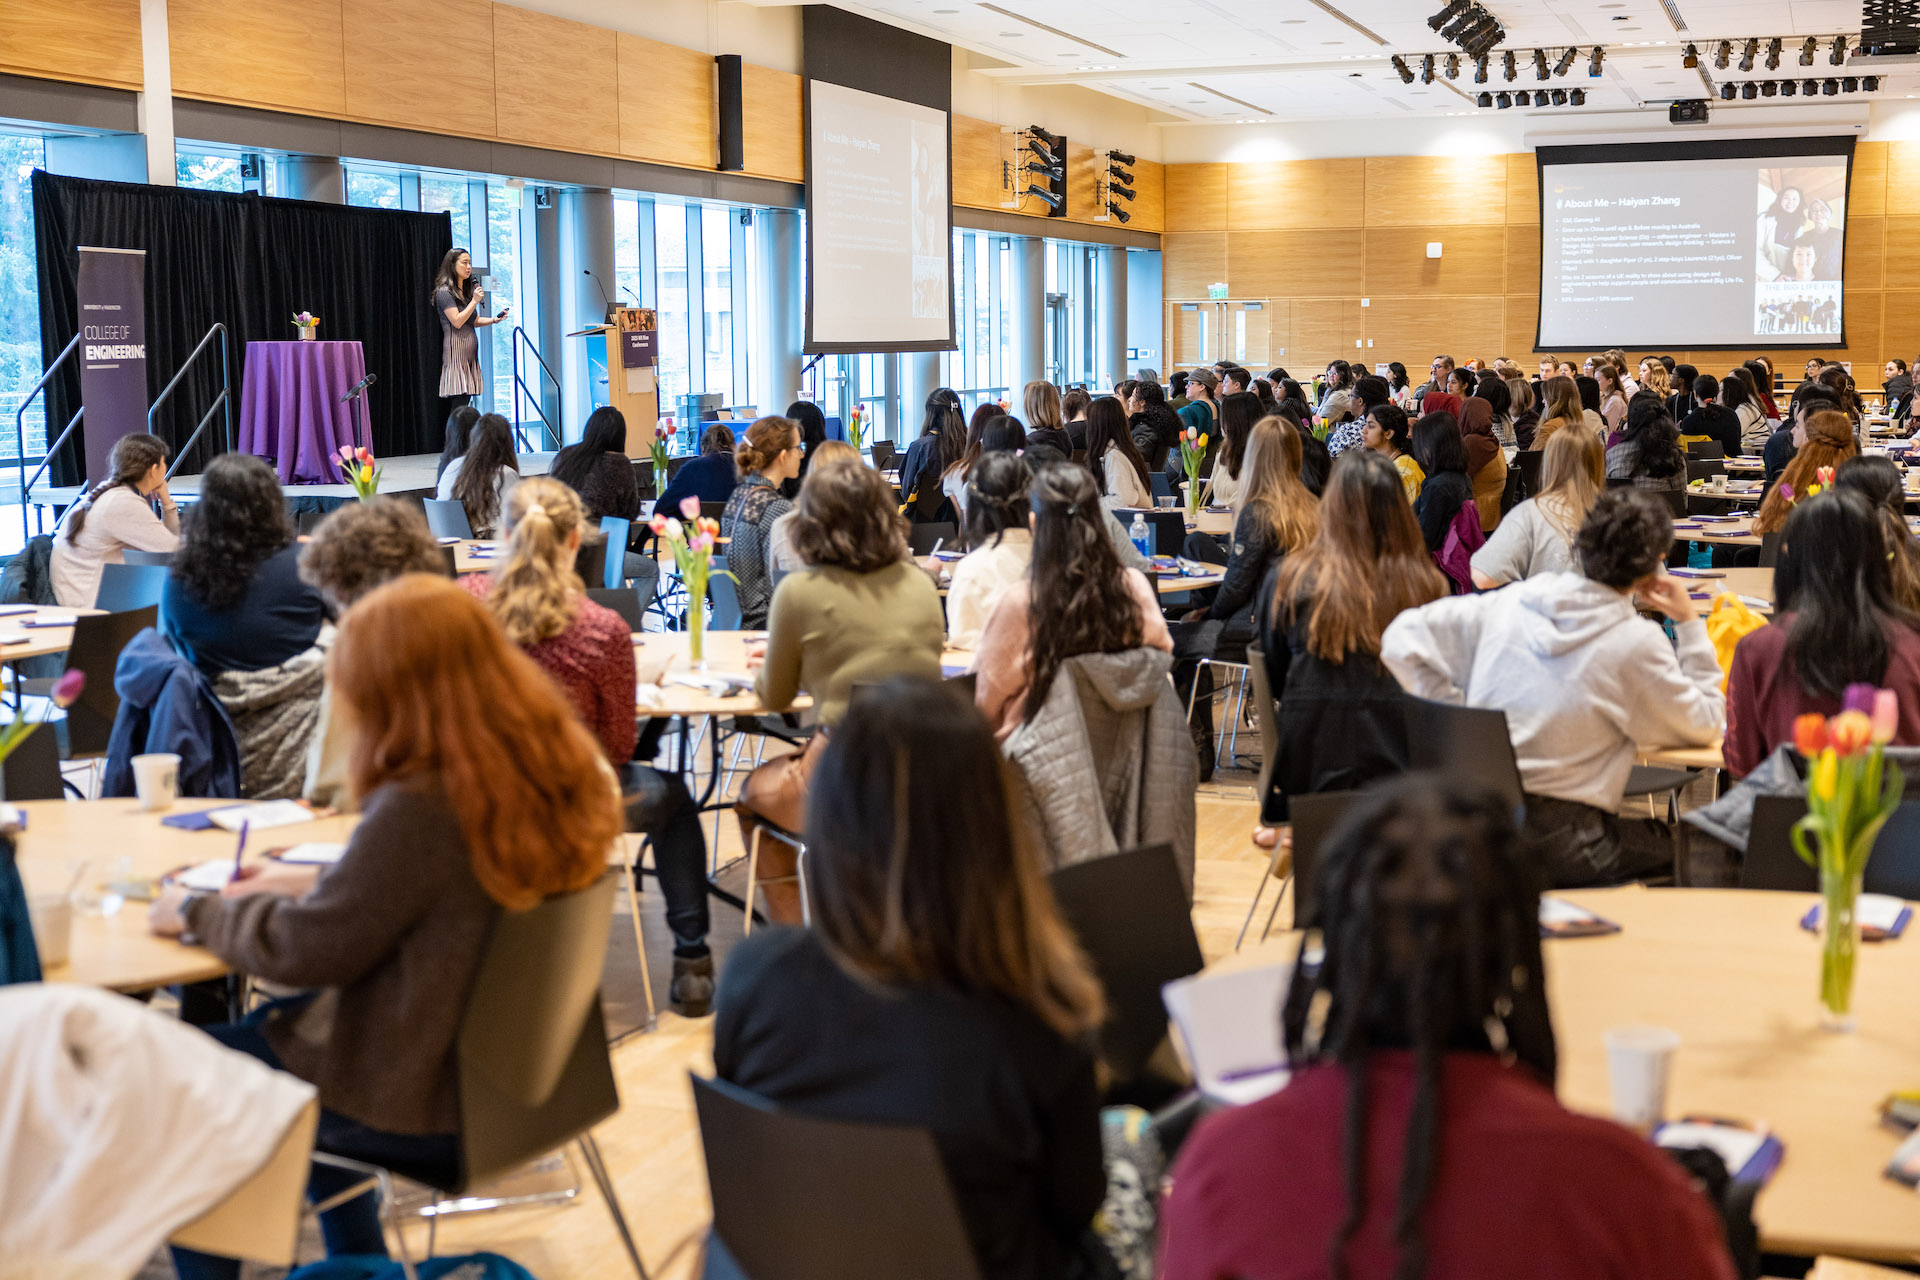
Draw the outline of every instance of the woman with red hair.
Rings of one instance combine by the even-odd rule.
[[[507,637],[482,603],[450,580],[416,573],[377,588],[346,613],[329,656],[331,686],[355,732],[347,773],[364,813],[339,861],[323,872],[273,864],[211,896],[169,887],[151,908],[150,927],[161,935],[189,935],[233,968],[304,992],[266,1005],[239,1024],[208,1028],[220,1042],[317,1084],[323,1109],[316,1146],[333,1154],[456,1172],[460,1142],[454,1054],[464,1005],[497,917],[588,886],[603,873],[623,823],[618,797],[595,741],[556,686]],[[372,1192],[321,1215],[330,1253],[386,1253]],[[176,1250],[176,1269],[182,1280],[239,1276],[236,1261]],[[358,1181],[338,1169],[314,1168],[308,1193],[321,1200]]]

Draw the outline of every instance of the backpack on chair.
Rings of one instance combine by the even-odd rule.
[[[1463,503],[1450,524],[1441,548],[1433,554],[1435,561],[1452,583],[1454,594],[1473,594],[1474,588],[1471,573],[1471,556],[1487,542],[1481,526],[1477,504],[1471,499]]]

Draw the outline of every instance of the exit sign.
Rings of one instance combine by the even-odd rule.
[[[1208,294],[1210,300],[1222,300],[1227,298],[1229,292],[1227,284],[1223,282],[1210,284]]]

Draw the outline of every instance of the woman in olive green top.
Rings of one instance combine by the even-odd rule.
[[[811,694],[821,731],[802,753],[768,761],[749,775],[736,807],[745,838],[752,839],[754,825],[768,825],[796,834],[803,829],[807,779],[826,733],[843,717],[855,686],[903,675],[940,679],[945,624],[937,591],[928,575],[908,557],[907,523],[895,509],[892,492],[876,471],[865,467],[814,468],[802,485],[790,536],[795,552],[810,568],[784,577],[771,602],[768,639],[748,645],[747,658],[761,702],[770,712],[787,708],[802,688]],[[761,840],[758,874],[774,919],[799,922],[798,886],[792,879],[793,849],[778,841]]]

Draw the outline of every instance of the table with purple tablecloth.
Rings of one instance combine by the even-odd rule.
[[[365,377],[364,352],[358,341],[257,341],[246,344],[238,449],[274,461],[281,483],[345,483],[330,461],[341,445],[369,442],[356,439],[354,414],[368,415],[370,408],[342,402],[342,397]]]

